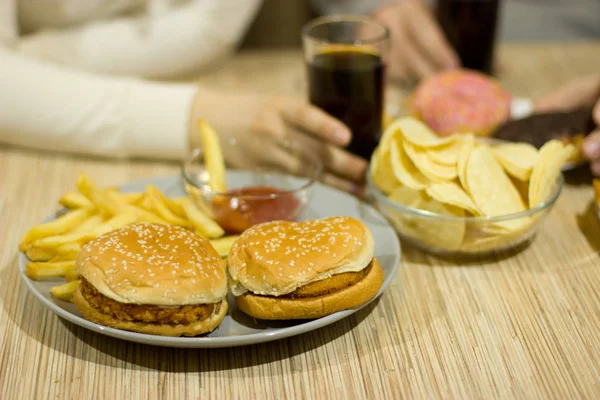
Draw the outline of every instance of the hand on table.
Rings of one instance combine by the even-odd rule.
[[[407,83],[415,81],[444,69],[456,68],[461,64],[458,57],[446,39],[430,9],[423,0],[402,0],[397,3],[383,6],[377,9],[373,14],[373,18],[387,26],[390,30],[392,47],[389,54],[388,69],[391,78]]]
[[[583,153],[590,161],[591,169],[594,175],[600,176],[600,74],[582,77],[575,79],[562,86],[550,94],[538,100],[535,105],[535,110],[543,112],[556,110],[565,111],[581,107],[589,107],[593,106],[593,117],[596,124],[596,129],[585,138],[583,145]]]
[[[289,171],[303,171],[302,160],[288,151],[282,144],[287,141],[299,143],[302,151],[318,155],[323,162],[325,168],[323,182],[349,192],[357,193],[361,192],[368,162],[346,151],[342,148],[350,142],[351,132],[344,124],[319,109],[300,100],[290,97],[263,96],[252,94],[222,94],[199,92],[192,113],[193,122],[202,117],[211,124],[223,141],[236,140],[236,146],[223,146],[224,154],[227,162],[238,167],[247,167],[261,163],[275,164]],[[191,129],[191,146],[196,145],[195,136],[195,129]]]

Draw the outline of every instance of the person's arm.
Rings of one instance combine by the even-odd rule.
[[[263,0],[189,0],[188,2],[171,5],[161,12],[152,12],[142,15],[97,21],[83,26],[53,31],[46,31],[22,37],[15,49],[22,54],[91,71],[120,75],[130,75],[151,78],[168,77],[190,72],[209,65],[234,51],[253,19]],[[154,2],[163,5],[167,2]]]
[[[114,78],[101,76],[26,58],[6,49],[0,49],[0,142],[48,150],[82,153],[118,157],[128,156],[170,158],[181,158],[187,149],[189,124],[192,104],[198,89],[192,85],[185,85],[152,83],[131,78]]]

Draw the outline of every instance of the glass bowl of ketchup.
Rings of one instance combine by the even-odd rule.
[[[194,200],[197,206],[214,220],[229,234],[239,234],[254,225],[275,220],[294,221],[298,219],[311,199],[315,183],[319,180],[323,171],[323,165],[319,157],[304,150],[297,143],[289,142],[277,145],[254,138],[252,144],[249,139],[246,144],[240,139],[231,139],[221,144],[226,160],[227,171],[227,191],[223,193],[212,191],[208,184],[208,173],[205,168],[203,150],[197,148],[185,160],[182,167],[182,175],[186,190]]]

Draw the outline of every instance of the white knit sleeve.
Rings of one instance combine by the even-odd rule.
[[[16,51],[40,59],[77,67],[85,70],[118,75],[140,76],[150,78],[170,77],[198,70],[219,60],[235,50],[257,12],[262,0],[188,0],[184,2],[167,2],[160,0],[153,3],[161,6],[158,11],[98,21],[88,24],[67,29],[44,31],[20,38]]]
[[[187,149],[187,136],[191,107],[197,89],[192,85],[166,84],[148,82],[132,78],[118,78],[102,76],[34,60],[17,54],[10,50],[0,48],[0,142],[48,150],[72,152],[115,157],[135,156],[142,157],[181,158]]]

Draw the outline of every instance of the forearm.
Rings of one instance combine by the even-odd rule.
[[[117,157],[144,157],[181,158],[188,148],[188,133],[191,108],[196,88],[191,85],[156,84],[138,80],[104,77],[51,65],[21,57],[8,50],[0,49],[0,69],[2,76],[0,87],[0,141],[8,143],[43,149]]]

